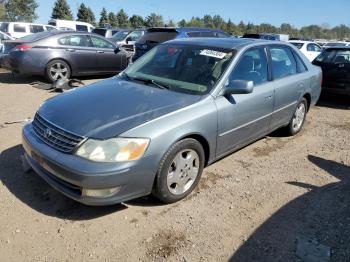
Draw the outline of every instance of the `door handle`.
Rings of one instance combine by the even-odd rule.
[[[97,53],[104,53],[104,51],[100,50],[98,50]]]
[[[75,49],[68,48],[70,49],[66,49],[66,51],[71,52],[75,52]]]
[[[266,101],[272,99],[273,96],[271,94],[270,96],[266,96],[265,99]]]

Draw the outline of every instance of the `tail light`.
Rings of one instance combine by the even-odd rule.
[[[14,49],[14,51],[24,51],[32,48],[32,46],[28,45],[17,45]]]

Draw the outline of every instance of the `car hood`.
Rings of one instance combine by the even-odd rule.
[[[41,106],[38,112],[40,116],[55,125],[68,131],[78,135],[100,139],[107,139],[118,135],[134,127],[179,109],[195,103],[201,99],[201,96],[181,93],[156,88],[156,87],[144,85],[114,77],[83,87],[78,88],[72,91],[64,93],[48,100]]]

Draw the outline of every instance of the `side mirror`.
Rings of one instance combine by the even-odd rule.
[[[116,47],[114,50],[115,55],[116,54],[120,52],[120,50],[121,52],[120,47]]]
[[[132,38],[131,37],[127,37],[125,41],[126,41],[126,44],[128,44],[128,42],[132,41]]]
[[[241,94],[248,94],[253,92],[254,87],[254,83],[253,81],[237,80],[233,80],[226,84],[224,92],[224,95]]]

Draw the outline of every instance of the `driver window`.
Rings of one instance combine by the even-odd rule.
[[[249,50],[243,55],[231,74],[228,81],[238,80],[253,81],[255,86],[264,83],[268,81],[268,71],[267,60],[264,48],[256,48]]]

